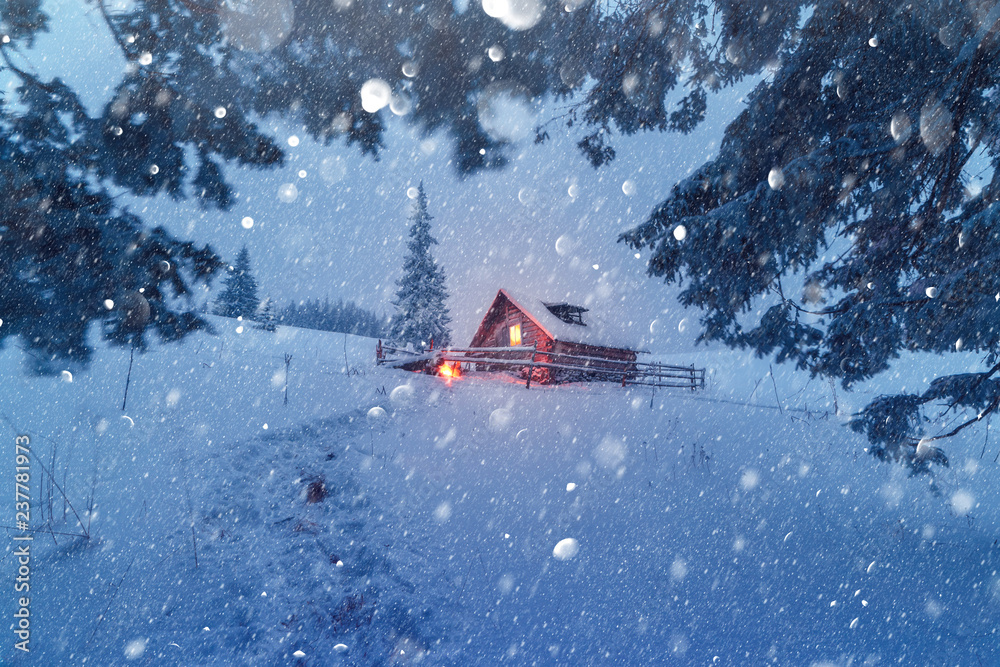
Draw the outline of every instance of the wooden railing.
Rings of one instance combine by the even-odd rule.
[[[491,367],[525,371],[527,388],[531,383],[535,369],[549,369],[570,376],[578,375],[581,379],[620,382],[624,385],[637,385],[680,388],[695,390],[705,387],[705,369],[698,369],[693,366],[684,366],[638,362],[539,350],[534,346],[448,348],[417,353],[387,346],[382,346],[383,356],[376,362],[393,367],[417,367],[421,365],[431,370],[444,363]]]

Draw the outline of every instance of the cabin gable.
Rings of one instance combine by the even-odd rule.
[[[539,349],[546,349],[551,345],[553,338],[522,307],[511,299],[501,290],[494,299],[471,342],[470,347],[502,347],[538,345]]]

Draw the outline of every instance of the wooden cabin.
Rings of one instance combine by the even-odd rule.
[[[562,301],[545,301],[526,295],[516,295],[506,289],[499,289],[470,344],[469,348],[495,348],[487,355],[494,359],[526,359],[525,350],[507,353],[494,349],[506,347],[531,347],[535,350],[532,361],[542,364],[531,372],[532,381],[546,383],[594,379],[617,380],[635,363],[637,356],[636,346],[628,344],[619,324],[617,328],[598,318],[587,308]],[[503,370],[503,367],[491,368],[489,363],[477,366],[485,366],[484,370]]]

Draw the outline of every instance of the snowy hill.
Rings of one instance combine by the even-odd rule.
[[[34,535],[32,656],[20,655],[8,640],[0,656],[17,664],[435,664],[990,664],[1000,659],[993,628],[998,599],[994,443],[980,457],[981,434],[947,444],[954,466],[937,477],[935,495],[924,480],[872,460],[835,412],[832,388],[789,371],[730,352],[704,351],[673,360],[709,367],[709,389],[702,393],[638,390],[603,384],[526,388],[507,376],[470,375],[453,381],[374,367],[374,340],[283,327],[274,335],[213,317],[219,336],[200,335],[135,357],[125,411],[121,411],[129,351],[100,349],[90,370],[59,379],[24,377],[17,348],[0,353],[7,390],[0,395],[0,413],[11,444],[16,433],[32,436],[33,526],[54,515],[53,531]],[[835,398],[842,414],[864,404],[872,386]],[[14,577],[13,541],[8,540],[3,572]],[[284,405],[285,354],[291,357]],[[54,487],[42,466],[56,472]]]

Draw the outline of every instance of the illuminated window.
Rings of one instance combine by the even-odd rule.
[[[521,329],[520,324],[517,324],[509,327],[510,337],[510,346],[517,346],[521,344]]]

